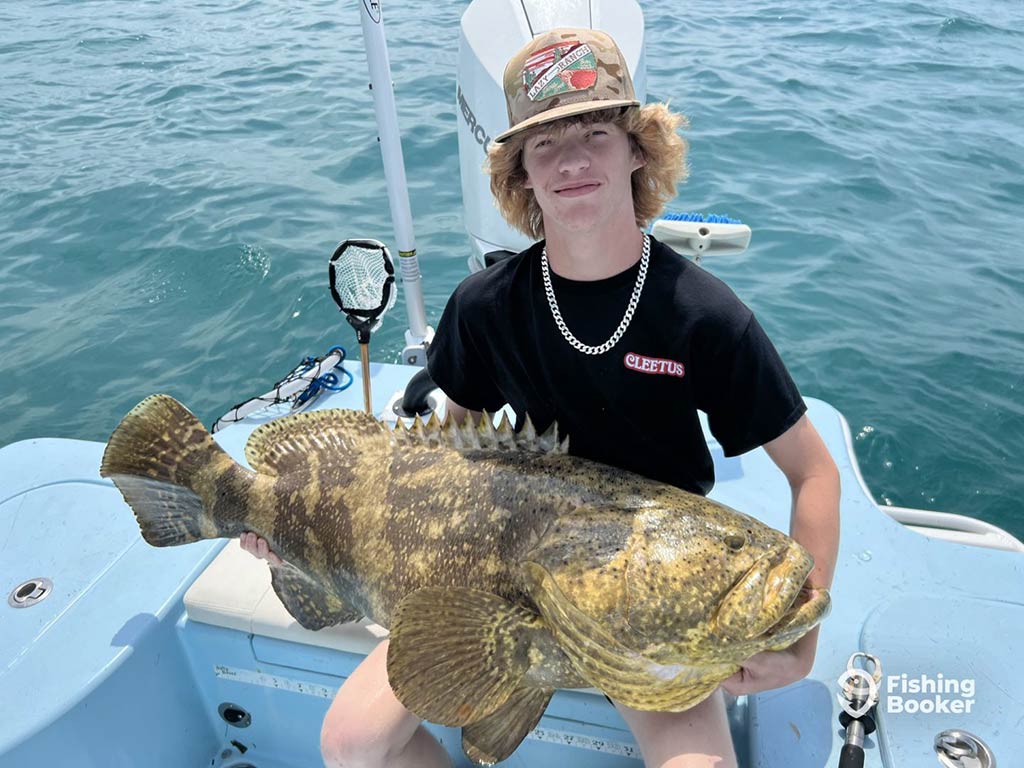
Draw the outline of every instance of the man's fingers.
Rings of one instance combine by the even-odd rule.
[[[745,675],[743,667],[731,676],[727,678],[720,683],[720,687],[734,696],[740,696],[746,694]]]
[[[239,537],[239,541],[241,548],[256,557],[261,559],[265,559],[273,565],[280,565],[284,562],[277,554],[270,550],[267,541],[253,532],[244,532]]]

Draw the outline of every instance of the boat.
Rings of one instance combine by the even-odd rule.
[[[266,565],[241,550],[237,541],[207,541],[161,550],[147,545],[116,487],[98,475],[103,443],[42,437],[0,447],[0,652],[0,766],[283,768],[321,765],[318,730],[333,695],[363,657],[387,634],[366,620],[314,632],[301,628],[275,598]],[[948,513],[880,506],[861,477],[848,424],[841,413],[825,401],[807,397],[810,418],[828,446],[842,474],[841,542],[832,592],[833,610],[822,626],[815,664],[807,678],[784,688],[730,700],[728,714],[740,765],[752,768],[808,768],[861,764],[874,768],[1015,765],[1024,746],[1024,665],[1017,638],[1024,636],[1024,544],[995,525]],[[393,101],[380,4],[367,0],[357,4],[364,31],[410,329],[401,363],[356,365],[335,351],[298,369],[255,408],[234,409],[215,438],[239,462],[251,430],[298,407],[362,409],[367,395],[384,421],[410,420],[417,412],[445,412],[444,395],[423,382],[424,349],[433,331],[426,325]],[[483,268],[526,244],[493,213],[480,167],[486,143],[506,119],[499,77],[505,61],[532,33],[555,26],[591,26],[613,30],[634,71],[638,95],[645,91],[642,12],[632,0],[550,3],[527,0],[473,0],[462,17],[456,106],[471,269]],[[635,742],[616,710],[595,690],[557,691],[542,720],[503,766],[637,768],[643,764]],[[705,427],[718,478],[711,497],[786,531],[789,511],[789,485],[762,449],[728,459]],[[690,257],[712,259],[746,248],[750,232],[707,220],[672,225],[666,235]],[[459,767],[468,766],[457,729],[428,725]],[[335,386],[324,374],[339,365],[351,387]]]

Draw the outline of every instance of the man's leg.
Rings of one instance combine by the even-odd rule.
[[[720,688],[709,698],[692,708],[681,713],[666,713],[639,711],[615,702],[615,705],[632,731],[641,750],[646,768],[736,768],[737,762],[732,742],[722,692]]]
[[[324,720],[321,735],[321,750],[327,768],[450,768],[451,762],[445,750],[421,725],[421,720],[404,708],[395,696],[388,682],[386,667],[388,641],[384,641],[360,663],[338,692]]]

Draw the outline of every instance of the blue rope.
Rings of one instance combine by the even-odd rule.
[[[352,384],[353,380],[352,374],[345,369],[343,364],[347,357],[347,353],[344,347],[340,346],[335,346],[329,350],[328,355],[336,351],[340,353],[339,361],[333,368],[341,371],[342,375],[347,377],[347,381],[332,391],[341,391],[348,388]],[[328,374],[330,377],[334,374]],[[336,376],[335,381],[336,384]]]
[[[347,389],[353,382],[352,374],[343,367],[343,363],[347,355],[346,350],[340,346],[336,346],[329,349],[328,356],[336,351],[340,353],[340,358],[333,368],[340,371],[343,377],[348,377],[341,385],[338,377],[333,371],[312,379],[308,387],[296,400],[296,404],[300,405],[317,396],[324,390],[337,392]],[[313,368],[319,362],[310,356],[304,359],[304,366],[303,373]]]

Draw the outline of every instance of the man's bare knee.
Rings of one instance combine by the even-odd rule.
[[[631,729],[644,757],[646,768],[736,768],[737,764],[721,691],[716,691],[712,696],[686,712],[676,713],[643,712],[615,704]]]
[[[364,729],[360,730],[356,724],[348,723],[332,723],[329,719],[325,719],[321,732],[320,745],[322,757],[326,768],[381,768],[386,765],[388,746],[382,739],[374,738],[371,731]]]
[[[451,762],[443,748],[423,726],[417,727],[411,739],[396,741],[375,737],[372,729],[361,730],[345,725],[339,728],[325,721],[321,734],[321,752],[326,768],[392,768],[396,766],[428,766],[440,768],[450,768]]]
[[[445,751],[421,725],[421,720],[404,708],[395,696],[388,682],[386,670],[387,641],[384,641],[361,662],[340,689],[325,718],[321,731],[321,753],[327,768],[423,768],[450,765]]]

